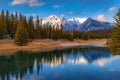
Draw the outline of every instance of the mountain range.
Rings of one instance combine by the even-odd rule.
[[[113,28],[113,23],[107,22],[102,22],[95,19],[85,17],[83,18],[76,17],[67,19],[68,18],[61,17],[63,18],[59,17],[55,16],[57,15],[53,15],[42,19],[41,20],[42,25],[47,26],[51,26],[57,28],[61,28],[65,31],[75,31],[73,30],[88,32],[86,31],[101,30]]]

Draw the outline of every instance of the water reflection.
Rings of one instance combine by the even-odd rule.
[[[0,56],[0,79],[3,80],[80,80],[80,79],[84,80],[88,80],[92,79],[97,80],[114,80],[115,77],[115,80],[119,80],[120,78],[118,75],[119,73],[120,75],[120,67],[119,69],[120,63],[120,56],[116,55],[117,56],[113,56],[109,49],[105,48],[98,48],[91,47],[93,48],[88,47],[90,48],[76,48],[60,50],[55,50],[53,51],[36,53],[23,51],[16,52],[14,55],[4,56]],[[67,77],[68,76],[70,77]],[[107,77],[108,76],[110,77]]]
[[[110,48],[111,52],[115,55],[120,55],[120,48]]]

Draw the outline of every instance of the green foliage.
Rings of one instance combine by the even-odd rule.
[[[39,18],[37,15],[36,22],[36,27],[35,31],[36,37],[37,39],[41,39],[41,28],[42,24],[41,26]]]
[[[7,31],[11,34],[13,34],[13,38],[16,32],[17,28],[19,22],[17,18],[18,16],[16,12],[16,15],[11,14],[11,17],[9,23],[10,23],[10,27],[7,29],[10,31]]]
[[[33,21],[33,17],[31,15],[30,18],[28,20],[28,26],[27,30],[29,35],[29,39],[35,39],[35,29]]]
[[[17,45],[22,46],[26,45],[28,42],[29,36],[28,38],[28,33],[22,22],[20,22],[17,29],[14,40]]]
[[[115,55],[120,55],[120,48],[110,48],[110,49],[114,56]]]
[[[0,38],[1,40],[6,33],[7,35],[7,28],[6,21],[4,13],[4,11],[2,10],[0,18]]]
[[[10,26],[10,17],[8,9],[6,12],[5,21],[7,29],[7,33],[10,34],[11,29],[12,30]]]
[[[65,35],[65,39],[72,41],[73,41],[74,37],[73,39],[73,33],[69,32],[65,32],[64,35]]]
[[[119,9],[117,14],[115,16],[115,29],[113,31],[112,36],[110,42],[110,46],[116,48],[120,48],[120,9]]]

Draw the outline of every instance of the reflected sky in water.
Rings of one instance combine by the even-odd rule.
[[[120,56],[118,55],[113,55],[111,51],[109,49],[100,47],[89,47],[85,48],[74,48],[61,50],[57,50],[46,52],[40,52],[36,53],[30,52],[21,51],[17,52],[13,55],[5,56],[0,56],[0,79],[3,80],[120,80]]]

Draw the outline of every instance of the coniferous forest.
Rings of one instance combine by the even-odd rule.
[[[115,28],[113,29],[111,38],[109,42],[110,47],[115,48],[120,48],[120,9],[119,9],[114,18],[115,18],[115,23],[114,24]]]
[[[15,39],[15,43],[16,43],[20,44],[17,41],[21,40],[22,43],[24,43],[24,39],[26,43],[28,40],[29,38],[29,40],[38,39],[51,39],[55,40],[60,39],[65,39],[73,41],[71,40],[76,39],[82,39],[86,40],[89,39],[93,39],[100,38],[98,39],[105,38],[110,38],[112,29],[106,30],[101,30],[85,32],[73,31],[64,31],[62,30],[62,26],[61,24],[61,29],[52,27],[53,26],[44,26],[42,25],[38,16],[36,17],[36,21],[33,21],[33,17],[31,16],[28,18],[26,18],[26,16],[20,13],[17,13],[17,12],[13,14],[14,13],[10,13],[7,9],[7,11],[2,10],[0,16],[0,39],[5,39],[7,35],[8,36],[11,36],[12,39]]]

